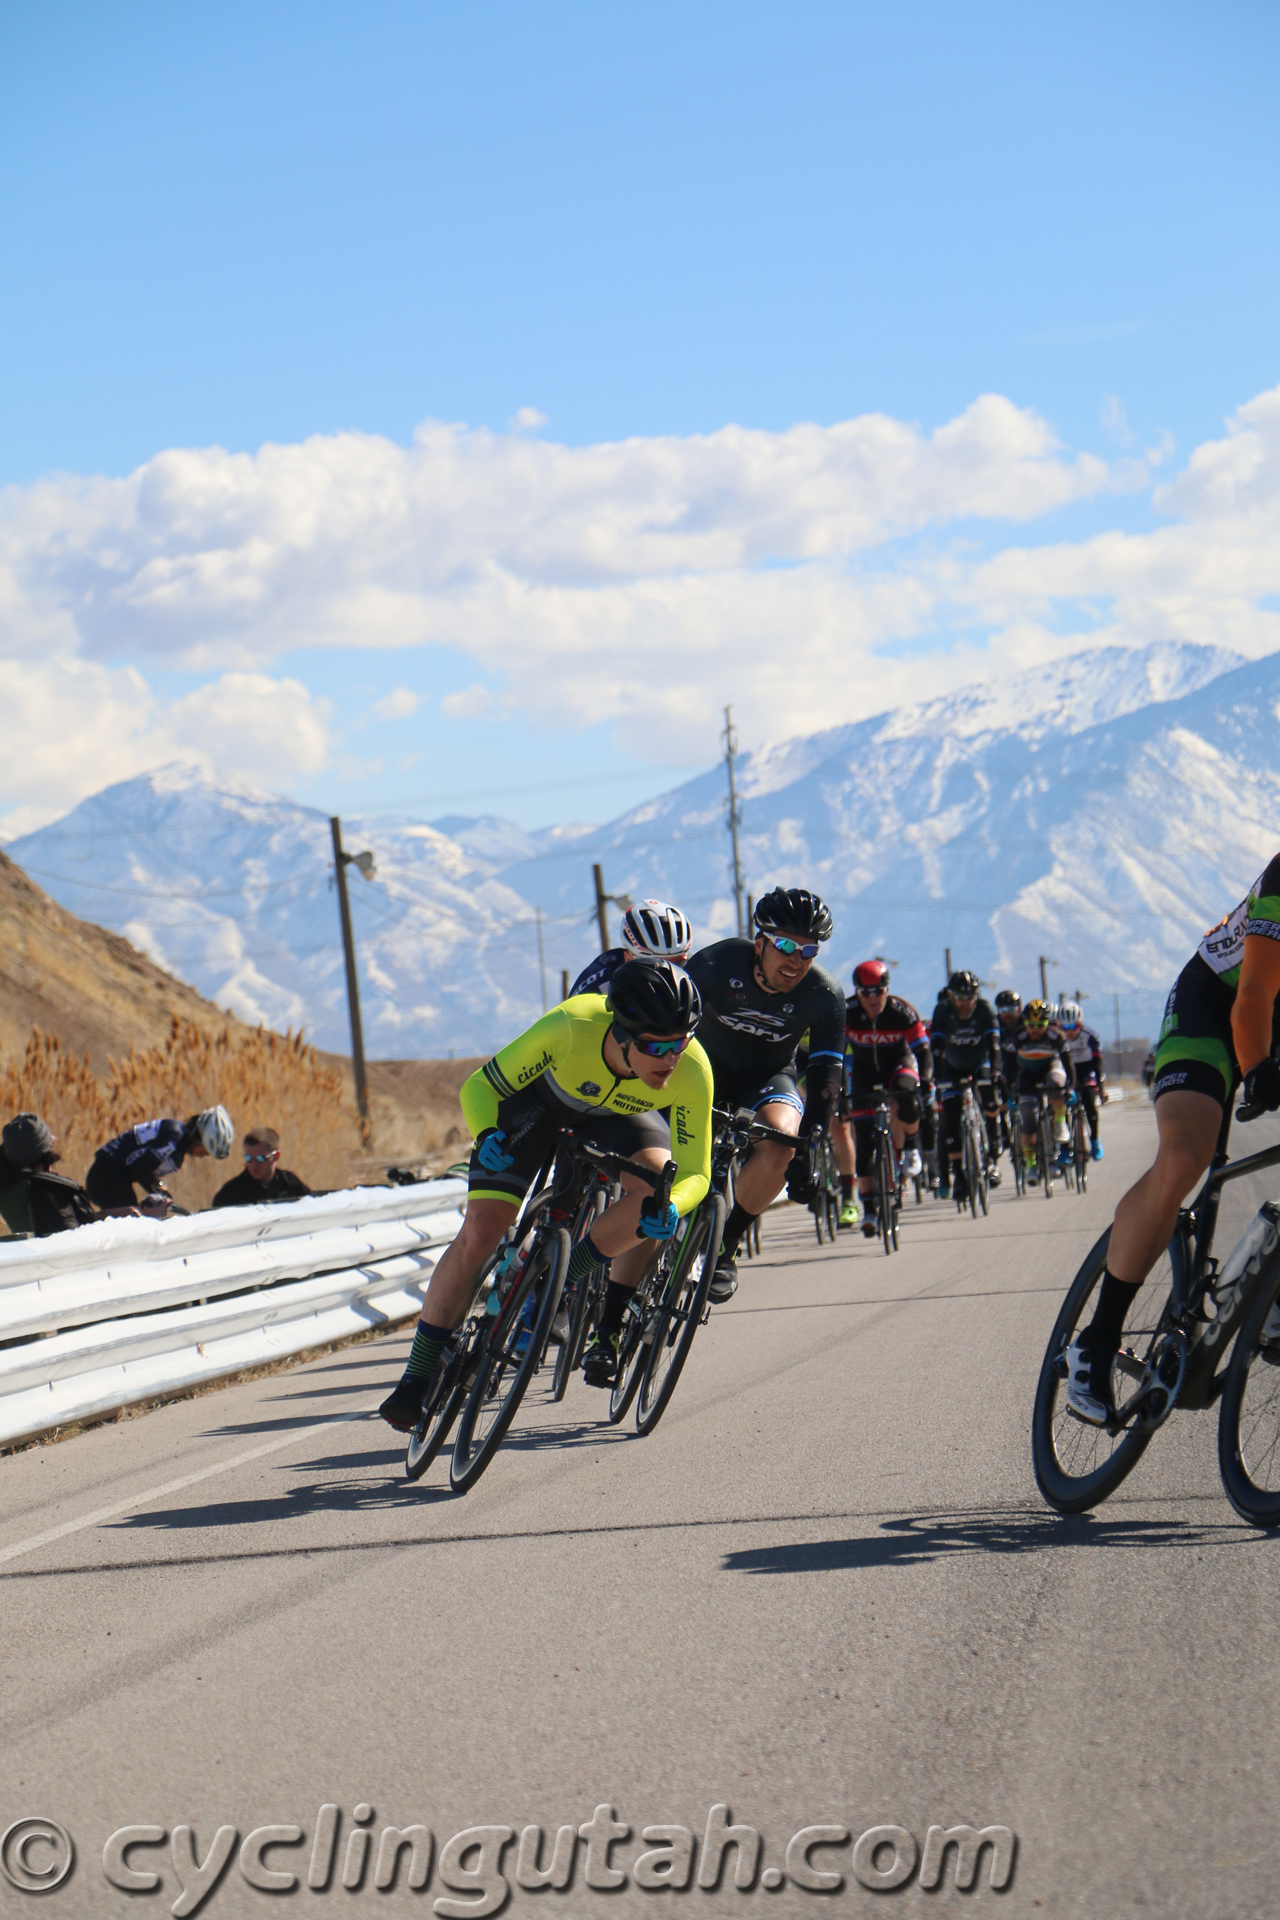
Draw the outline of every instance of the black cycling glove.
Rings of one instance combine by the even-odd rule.
[[[1267,1056],[1245,1075],[1243,1085],[1243,1097],[1246,1105],[1269,1111],[1280,1109],[1280,1061],[1273,1056]]]

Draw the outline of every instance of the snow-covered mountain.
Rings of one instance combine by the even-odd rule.
[[[1153,1032],[1163,994],[1203,928],[1225,912],[1275,849],[1280,823],[1280,655],[1249,665],[1221,649],[1174,645],[1109,650],[742,756],[743,867],[756,896],[775,883],[810,885],[828,897],[837,918],[828,964],[845,978],[855,960],[878,951],[897,963],[896,985],[927,1008],[941,981],[944,949],[989,980],[1037,991],[1039,954],[1049,956],[1054,991],[1086,990],[1093,1019],[1111,1032],[1111,995],[1119,991],[1125,1032]],[[430,824],[385,816],[343,821],[347,848],[374,850],[379,871],[369,885],[351,872],[368,1051],[377,1057],[483,1051],[540,1011],[539,915],[548,995],[596,949],[591,864],[600,861],[610,892],[671,897],[685,907],[703,940],[734,930],[722,766],[596,829],[569,827],[529,834],[503,820],[450,816]],[[345,997],[327,818],[285,801],[215,786],[186,769],[167,769],[107,790],[8,850],[67,908],[118,930],[242,1018],[304,1026],[322,1046],[346,1049]]]

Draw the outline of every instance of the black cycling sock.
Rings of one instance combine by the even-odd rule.
[[[427,1379],[433,1372],[440,1355],[447,1343],[452,1330],[432,1324],[420,1319],[417,1326],[413,1343],[403,1377],[413,1379]]]
[[[1126,1283],[1115,1277],[1108,1269],[1104,1273],[1093,1318],[1086,1332],[1086,1345],[1118,1351],[1125,1316],[1137,1295],[1142,1283]]]
[[[757,1216],[747,1211],[736,1201],[728,1216],[722,1239],[721,1252],[730,1258],[735,1257],[741,1240],[747,1229]]]
[[[620,1331],[625,1306],[635,1290],[610,1280],[607,1287],[605,1300],[599,1323],[599,1331],[602,1337],[616,1334]]]
[[[853,1193],[855,1176],[841,1174],[841,1186],[842,1200],[846,1201],[851,1198]]]
[[[598,1267],[608,1268],[612,1257],[600,1254],[588,1233],[572,1249],[567,1271],[567,1282],[576,1283],[588,1277]]]

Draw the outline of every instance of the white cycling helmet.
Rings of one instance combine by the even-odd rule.
[[[1072,1028],[1083,1024],[1083,1012],[1079,1004],[1071,1001],[1064,1001],[1056,1011],[1056,1016],[1060,1025],[1065,1027]]]
[[[664,959],[684,960],[692,944],[692,930],[686,918],[677,908],[658,900],[644,900],[627,909],[622,924],[623,939],[634,952]]]
[[[225,1108],[220,1105],[203,1111],[196,1116],[196,1126],[202,1143],[210,1155],[219,1160],[224,1160],[229,1156],[235,1137],[235,1130],[231,1119]]]

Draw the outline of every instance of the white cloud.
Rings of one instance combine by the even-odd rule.
[[[372,704],[370,711],[377,717],[385,721],[409,717],[414,713],[421,702],[421,696],[404,687],[399,687]]]
[[[1017,544],[1008,530],[1118,489],[1150,488],[1167,447],[1112,463],[1062,448],[1042,418],[990,394],[932,433],[880,415],[774,433],[740,428],[573,448],[528,437],[524,413],[507,435],[428,423],[406,449],[371,435],[337,434],[239,456],[215,450],[163,452],[125,480],[54,478],[0,495],[0,628],[9,669],[43,686],[44,746],[25,748],[28,776],[7,789],[27,803],[52,774],[59,732],[83,744],[62,758],[98,764],[97,786],[158,742],[228,773],[266,750],[278,771],[315,770],[327,754],[327,713],[304,692],[253,695],[264,663],[297,647],[392,649],[439,646],[471,657],[486,678],[442,703],[450,719],[512,708],[569,728],[611,720],[628,748],[654,758],[697,758],[727,698],[746,739],[781,738],[1102,641],[1211,640],[1254,655],[1280,647],[1280,618],[1266,603],[1280,591],[1280,390],[1254,398],[1151,499],[1167,525],[1040,545]],[[163,706],[140,679],[150,662],[222,675],[216,686]],[[417,697],[400,687],[371,709],[382,722],[409,714]]]

